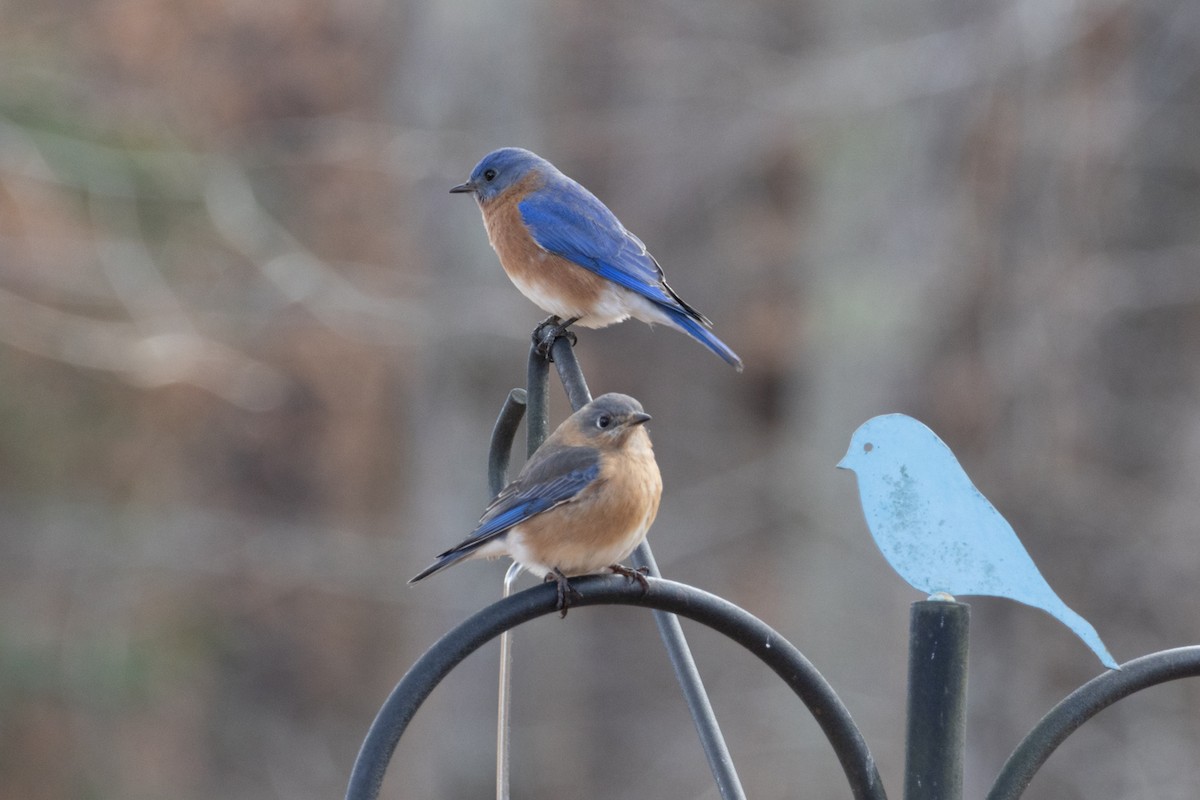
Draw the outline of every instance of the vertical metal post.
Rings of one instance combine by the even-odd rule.
[[[496,800],[509,800],[510,796],[511,686],[512,651],[511,646],[511,630],[507,630],[500,636],[500,656],[498,700],[496,773]],[[514,561],[510,566],[505,576],[502,591],[502,600],[510,596],[514,582],[524,568]]]
[[[549,362],[532,348],[529,355],[527,369],[526,407],[527,456],[531,456],[548,434],[548,407],[547,398],[549,378]]]
[[[488,482],[491,496],[497,495],[506,484],[512,445],[518,426],[526,410],[527,396],[525,389],[514,388],[510,392],[493,428],[488,463]],[[510,744],[511,736],[510,711],[512,651],[511,630],[507,630],[500,636],[500,654],[498,700],[496,768],[496,800],[510,800]],[[514,561],[505,575],[501,598],[509,597],[514,582],[523,568]]]
[[[592,400],[591,394],[570,342],[565,337],[556,341],[552,348],[553,359],[562,384],[573,410],[577,411]]]
[[[950,600],[928,600],[914,603],[911,608],[907,722],[907,741],[904,800],[961,800],[963,779],[969,615],[969,605]]]
[[[721,797],[725,800],[745,800],[746,796],[708,696],[677,616],[667,612],[656,610],[653,615],[661,638],[692,718],[703,750]],[[661,575],[648,543],[644,540],[632,554],[632,563],[639,568],[645,567],[650,576],[660,579]]]

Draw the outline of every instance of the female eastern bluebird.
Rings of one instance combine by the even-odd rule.
[[[713,323],[681,299],[667,283],[660,266],[639,238],[627,231],[613,213],[587,189],[532,152],[511,146],[488,153],[475,167],[467,182],[449,189],[453,193],[472,193],[480,206],[490,242],[510,279],[527,298],[552,315],[535,332],[535,340],[544,348],[572,324],[598,329],[633,317],[649,324],[664,324],[689,334],[741,372],[741,358],[709,330]]]
[[[636,399],[612,392],[598,397],[565,420],[533,454],[515,480],[506,486],[489,504],[474,531],[463,541],[438,556],[436,561],[409,581],[414,583],[465,559],[507,556],[538,577],[558,582],[558,608],[566,615],[569,593],[578,595],[566,578],[609,570],[648,585],[642,573],[620,565],[643,540],[656,515],[663,487],[649,436],[643,426],[650,418]]]

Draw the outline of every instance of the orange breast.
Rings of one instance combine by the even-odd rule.
[[[642,540],[656,516],[662,491],[661,476],[654,460],[649,437],[640,429],[635,431],[619,470],[608,470],[597,484],[584,491],[586,495],[533,518],[520,526],[525,548],[538,562],[550,567],[557,567],[569,576],[596,572],[625,559]]]
[[[483,207],[482,211],[490,242],[510,279],[525,296],[545,311],[563,318],[580,317],[582,324],[587,325],[586,319],[611,290],[609,282],[584,268],[545,250],[532,238],[521,217],[518,204],[531,190],[538,187],[538,176],[529,176]]]

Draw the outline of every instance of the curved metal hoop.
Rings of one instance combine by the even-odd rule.
[[[572,603],[572,608],[602,604],[616,604],[645,607],[674,613],[705,625],[737,642],[769,666],[803,700],[835,750],[856,800],[886,800],[886,795],[868,747],[843,704],[823,676],[793,645],[760,620],[734,604],[689,585],[651,578],[649,590],[643,593],[640,587],[618,576],[594,576],[572,580],[584,596]],[[461,661],[491,639],[520,624],[555,611],[555,587],[542,584],[484,608],[444,636],[415,663],[392,691],[371,725],[355,763],[346,795],[347,800],[373,800],[378,796],[388,764],[401,737],[417,710],[438,684]]]
[[[1070,734],[1105,708],[1134,693],[1159,684],[1187,677],[1200,677],[1200,646],[1189,646],[1150,654],[1130,661],[1119,670],[1106,672],[1075,690],[1043,717],[1007,760],[986,800],[1015,800],[1021,796],[1037,771]]]

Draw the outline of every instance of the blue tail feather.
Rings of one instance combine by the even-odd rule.
[[[666,306],[660,306],[667,314],[678,328],[696,339],[721,358],[734,367],[739,373],[744,369],[740,357],[714,334],[701,322],[680,310]]]
[[[443,570],[464,559],[472,555],[478,547],[467,547],[465,548],[452,550],[439,556],[436,561],[408,581],[410,585]]]

